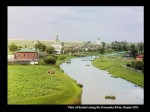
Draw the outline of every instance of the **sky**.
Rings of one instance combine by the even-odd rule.
[[[7,18],[8,26],[8,39],[15,39],[36,40],[34,39],[41,40],[55,40],[57,34],[60,41],[80,41],[85,42],[89,41],[93,42],[98,40],[98,36],[102,42],[122,41],[133,42],[143,42],[144,40],[144,7],[142,6],[86,6],[8,6],[8,14]]]

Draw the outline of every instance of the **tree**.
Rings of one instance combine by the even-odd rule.
[[[9,51],[12,52],[16,51],[18,47],[18,46],[12,43],[13,44],[9,45]]]
[[[49,54],[53,54],[55,51],[55,49],[51,46],[46,48],[46,52]]]
[[[126,52],[127,48],[127,44],[129,44],[125,41],[117,42],[119,41],[116,41],[112,42],[111,46],[112,44],[112,49],[116,50],[117,51],[121,51],[125,50]]]
[[[121,43],[122,47],[122,51],[123,50],[127,51],[127,44],[129,44],[125,41],[122,41]]]
[[[64,47],[64,42],[61,42],[62,48]]]
[[[87,44],[91,44],[91,41],[88,41]]]
[[[104,49],[102,47],[98,47],[97,52],[98,50],[98,52],[103,54],[104,53]]]
[[[43,59],[46,64],[55,64],[57,60],[55,57],[51,56],[48,56]]]
[[[36,44],[33,46],[37,49],[38,49],[43,52],[44,51],[46,50],[46,46],[44,44],[40,43]]]
[[[138,53],[142,53],[140,52],[144,51],[144,43],[142,42],[138,43],[137,44]]]
[[[137,47],[133,44],[131,44],[130,49],[131,52],[134,57],[135,58],[138,51],[136,48]]]
[[[102,44],[102,45],[103,50],[105,46],[105,42],[101,42]]]

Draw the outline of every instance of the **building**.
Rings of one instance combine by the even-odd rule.
[[[101,42],[98,36],[98,39],[95,44],[101,46]]]
[[[38,52],[33,49],[25,48],[24,49],[17,51],[14,53],[14,59],[25,60],[33,60],[38,58]]]
[[[58,35],[56,35],[56,39],[54,43],[53,42],[52,47],[54,47],[56,55],[57,54],[61,54],[62,49],[62,45],[58,38]]]
[[[144,59],[144,55],[142,54],[138,55],[136,57],[137,62],[138,61],[142,61]]]
[[[16,51],[14,54],[14,58],[9,59],[8,62],[12,62],[12,64],[38,64],[38,59],[39,61],[38,56],[39,58],[38,53],[35,49],[24,48],[24,49]]]

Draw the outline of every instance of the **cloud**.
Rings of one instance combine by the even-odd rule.
[[[143,16],[143,12],[144,8],[142,7],[120,7],[100,7],[102,6],[92,7],[86,6],[82,7],[77,6],[73,7],[67,6],[68,7],[62,6],[53,7],[55,6],[47,7],[34,7],[19,7],[9,6],[8,9],[8,38],[17,38],[22,39],[26,38],[27,39],[31,39],[37,36],[39,40],[40,39],[48,40],[55,39],[55,37],[57,33],[59,34],[61,39],[63,40],[78,41],[86,41],[90,40],[93,41],[97,39],[99,35],[103,41],[128,40],[126,41],[143,41],[143,25],[144,21]]]

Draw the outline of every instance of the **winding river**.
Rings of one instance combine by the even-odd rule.
[[[83,91],[81,100],[82,104],[144,104],[144,89],[130,82],[120,78],[114,78],[105,70],[101,70],[97,68],[92,65],[91,61],[84,61],[82,60],[86,58],[73,58],[75,59],[71,59],[71,63],[62,63],[60,66],[64,71],[68,75],[79,83],[83,85]],[[115,95],[116,97],[116,99],[105,99],[106,94],[107,95]],[[92,58],[94,59],[95,57],[93,56]]]

